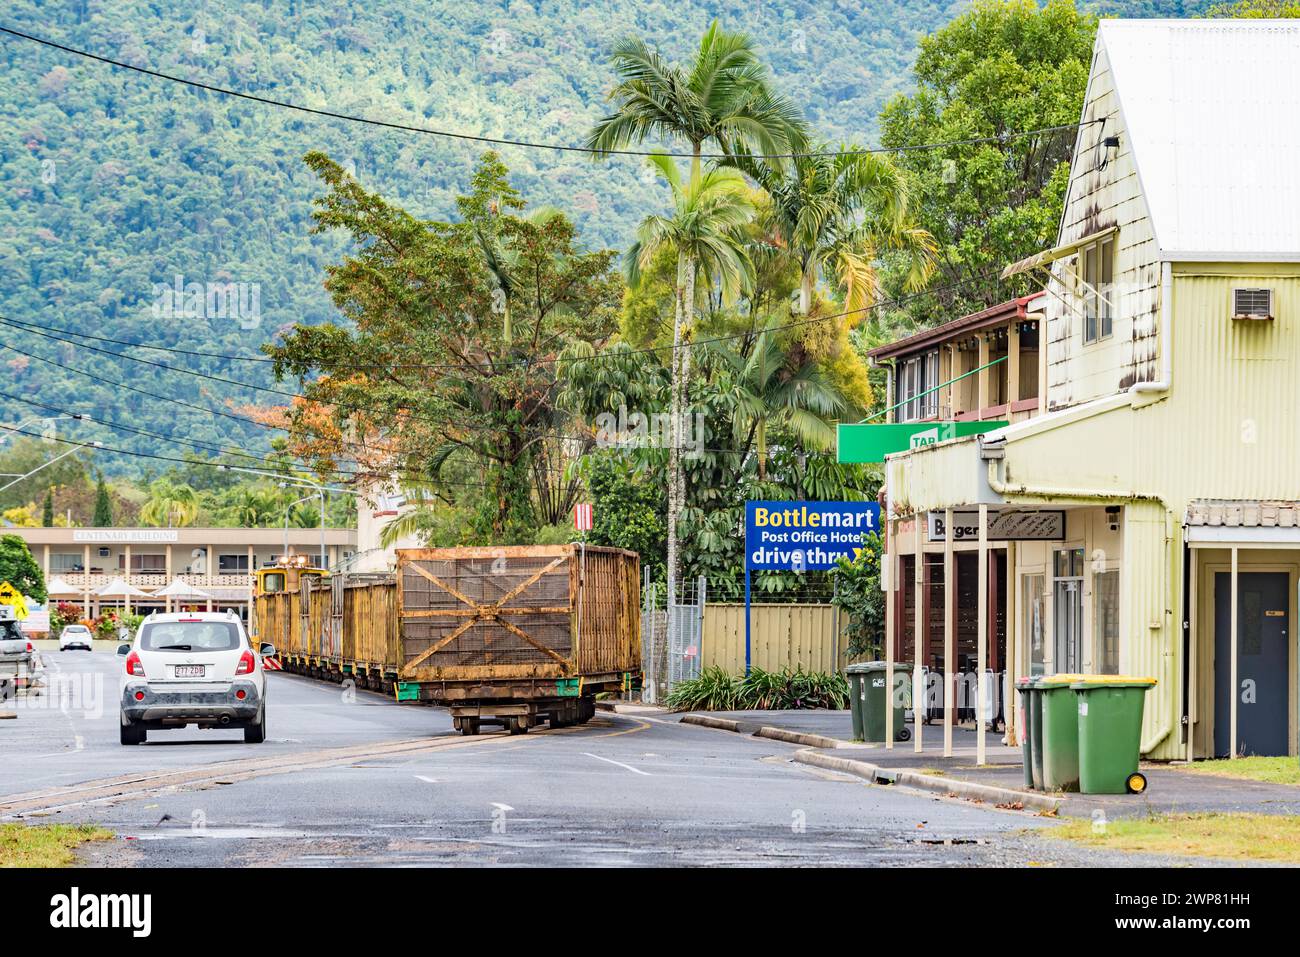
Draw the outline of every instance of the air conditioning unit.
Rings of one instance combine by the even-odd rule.
[[[1232,319],[1237,320],[1270,320],[1274,319],[1273,300],[1273,290],[1269,288],[1233,288],[1233,306]]]

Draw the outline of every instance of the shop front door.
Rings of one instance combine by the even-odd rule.
[[[1238,615],[1237,750],[1242,755],[1282,756],[1288,754],[1290,649],[1288,636],[1289,618],[1288,574],[1284,573],[1243,572],[1238,574]],[[1215,751],[1219,757],[1230,755],[1232,687],[1231,574],[1215,573]]]

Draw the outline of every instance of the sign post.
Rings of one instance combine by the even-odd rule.
[[[745,619],[746,675],[752,667],[751,621],[751,573],[755,571],[793,570],[798,572],[833,569],[841,557],[854,558],[861,552],[863,535],[879,532],[880,505],[876,502],[750,501],[746,504],[745,539]]]

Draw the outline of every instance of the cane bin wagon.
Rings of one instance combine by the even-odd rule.
[[[574,545],[409,549],[397,551],[397,613],[400,621],[401,657],[396,690],[398,700],[429,702],[449,707],[457,731],[474,736],[484,724],[501,724],[515,735],[548,720],[554,728],[587,721],[595,712],[595,694],[630,689],[641,668],[639,588],[639,555],[628,550]]]

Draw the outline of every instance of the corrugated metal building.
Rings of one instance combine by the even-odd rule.
[[[927,512],[985,506],[991,516],[1010,509],[1065,511],[1064,532],[1053,541],[1005,542],[1008,681],[1016,674],[1084,671],[1147,674],[1160,680],[1147,699],[1143,752],[1158,760],[1246,753],[1297,753],[1297,589],[1300,583],[1300,188],[1295,172],[1300,149],[1300,22],[1267,20],[1117,21],[1101,22],[1057,246],[1008,268],[1008,273],[1038,270],[1045,281],[1042,414],[987,434],[893,455],[886,464],[891,532]]]

